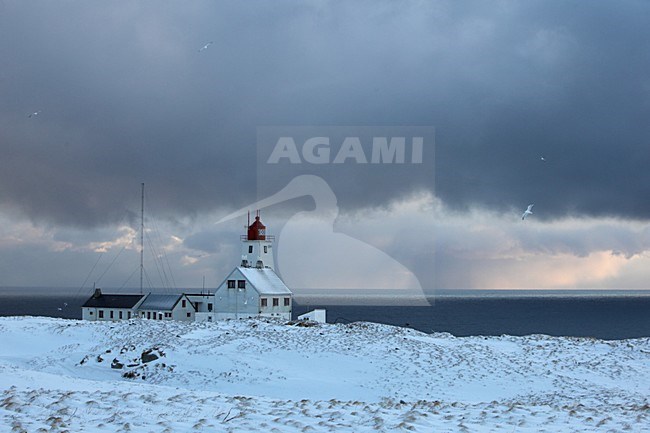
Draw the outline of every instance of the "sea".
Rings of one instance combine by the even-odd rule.
[[[313,296],[294,299],[293,318],[315,308],[324,308],[327,312],[327,321],[331,323],[347,323],[366,321],[413,328],[428,333],[447,333],[457,336],[484,336],[545,334],[553,336],[586,337],[613,340],[650,337],[650,290],[619,290],[615,291],[589,290],[442,290],[427,299],[428,305],[404,305],[398,300],[382,299],[380,303],[371,298],[339,299],[319,299]],[[0,291],[0,316],[41,316],[74,319],[81,319],[81,306],[90,296],[93,289],[2,287]]]

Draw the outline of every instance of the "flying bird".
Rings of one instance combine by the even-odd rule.
[[[532,209],[534,205],[535,204],[529,204],[527,208],[522,215],[522,220],[526,220],[524,219],[529,215],[533,214]]]
[[[208,49],[208,48],[212,43],[213,45],[213,41],[211,41],[207,43],[197,51],[200,52],[201,52],[207,49]]]
[[[29,114],[28,117],[29,118],[35,117],[36,116],[40,114],[38,113],[42,112],[40,110]]]
[[[541,161],[545,162],[546,160],[542,155],[540,158]]]

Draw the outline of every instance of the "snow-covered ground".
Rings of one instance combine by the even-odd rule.
[[[456,338],[447,334],[428,335],[413,330],[369,323],[305,327],[259,319],[210,323],[191,323],[136,320],[110,323],[86,322],[46,318],[14,317],[0,319],[0,432],[312,432],[347,431],[351,432],[398,431],[443,432],[572,432],[617,431],[650,432],[650,338],[618,341],[540,336]]]

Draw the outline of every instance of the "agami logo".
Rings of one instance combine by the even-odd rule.
[[[298,145],[292,136],[281,136],[277,141],[267,161],[268,164],[277,164],[283,162],[294,164],[306,163],[311,164],[342,164],[346,163],[359,164],[423,164],[423,146],[424,138],[419,136],[411,137],[409,141],[406,137],[372,137],[371,142],[363,143],[360,137],[345,137],[342,141],[332,143],[329,137],[320,136],[307,138],[304,142],[299,141]]]
[[[435,147],[435,128],[430,126],[385,126],[264,126],[257,129],[257,200],[230,217],[252,210],[273,207],[281,211],[269,210],[267,215],[279,215],[274,223],[278,228],[274,252],[277,269],[285,282],[291,289],[322,291],[339,295],[353,291],[380,291],[382,296],[396,296],[406,302],[427,302],[420,279],[411,269],[423,253],[413,255],[410,251],[394,249],[402,227],[382,226],[380,234],[367,228],[380,221],[377,217],[364,218],[357,210],[404,199],[404,191],[416,191],[429,181],[433,182]],[[433,287],[427,280],[426,287]]]

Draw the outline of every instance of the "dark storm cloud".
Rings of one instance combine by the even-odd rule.
[[[429,170],[395,177],[380,171],[360,178],[348,172],[351,189],[336,191],[343,208],[381,205],[414,189],[431,189],[452,207],[463,208],[479,205],[505,211],[535,202],[538,218],[549,218],[574,213],[642,218],[650,216],[649,188],[650,88],[649,31],[644,18],[650,11],[648,4],[611,2],[592,5],[541,2],[486,4],[478,2],[368,3],[241,3],[71,2],[16,2],[4,5],[0,25],[0,95],[0,203],[38,221],[87,226],[119,221],[126,209],[139,209],[139,183],[145,181],[160,213],[168,217],[193,216],[212,209],[241,207],[255,199],[256,127],[264,125],[430,125],[436,126],[436,164]],[[209,41],[215,41],[207,50],[198,51]]]

